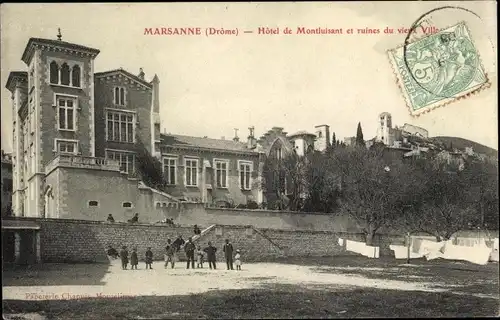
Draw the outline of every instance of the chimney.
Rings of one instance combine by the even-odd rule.
[[[238,130],[237,128],[234,128],[235,132],[235,137],[234,135],[233,141],[238,142],[239,142],[239,138],[237,134]]]
[[[250,149],[254,149],[256,146],[256,140],[254,136],[254,128],[253,126],[248,128],[249,130],[249,135],[247,139],[247,148]]]
[[[160,81],[156,73],[151,83],[153,87],[153,91],[152,95],[153,101],[153,110],[151,110],[155,113],[159,113],[159,85]],[[144,74],[142,71],[143,76],[144,76]],[[141,67],[141,72],[142,70],[142,68]]]
[[[140,79],[144,80],[145,74],[143,71],[143,68],[140,68],[140,70],[138,76]]]

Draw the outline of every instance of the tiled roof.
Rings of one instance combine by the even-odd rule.
[[[167,146],[172,146],[190,148],[194,148],[209,149],[225,151],[242,152],[253,152],[257,153],[257,151],[247,148],[247,144],[243,142],[238,142],[231,140],[214,139],[210,138],[197,137],[181,135],[169,134],[161,134],[161,144]]]
[[[100,72],[94,74],[95,77],[100,77],[110,75],[114,73],[121,73],[137,82],[138,82],[148,87],[152,88],[152,84],[125,70],[121,68],[117,69],[111,70],[108,71]]]

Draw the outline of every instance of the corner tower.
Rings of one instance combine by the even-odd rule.
[[[45,166],[58,154],[70,154],[94,157],[95,151],[94,108],[94,87],[93,74],[95,57],[99,54],[99,50],[63,41],[59,30],[58,40],[35,38],[30,38],[22,56],[22,61],[28,66],[27,81],[27,93],[24,101],[19,101],[18,110],[14,114],[14,122],[20,122],[19,133],[13,137],[24,136],[16,142],[22,153],[16,160],[23,168],[20,181],[24,190],[24,195],[17,207],[24,207],[22,216],[44,216]]]

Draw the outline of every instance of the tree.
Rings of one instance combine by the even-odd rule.
[[[337,144],[337,142],[335,132],[333,132],[332,137],[332,141],[331,145],[333,149]]]
[[[358,124],[356,136],[356,141],[355,139],[356,146],[365,146],[365,143],[361,126],[361,124],[359,121]]]
[[[481,161],[467,161],[463,167],[459,169],[446,163],[437,162],[434,158],[413,163],[413,172],[408,177],[414,191],[412,199],[407,199],[403,214],[401,218],[402,224],[407,231],[418,232],[424,232],[435,236],[438,241],[450,239],[452,235],[461,230],[485,226],[486,220],[498,228],[498,174],[494,164]]]
[[[166,180],[163,173],[162,166],[161,162],[150,153],[138,136],[137,138],[137,142],[135,147],[136,151],[137,172],[144,183],[145,184],[150,187],[164,192],[167,185]]]
[[[498,230],[499,205],[498,194],[498,163],[497,159],[492,159],[486,158],[482,159],[476,156],[471,156],[466,158],[464,166],[463,174],[466,175],[467,183],[470,189],[471,200],[475,203],[477,211],[480,217],[480,227]]]
[[[306,189],[306,169],[308,165],[308,160],[309,156],[299,156],[294,152],[284,154],[283,158],[277,158],[270,155],[266,160],[263,167],[261,186],[264,191],[274,199],[267,199],[275,203],[275,208],[281,210],[285,209],[294,210],[300,210]]]
[[[332,158],[329,154],[318,154],[311,156],[307,172],[307,195],[305,201],[303,210],[307,212],[317,212],[334,213],[338,208],[338,201],[340,194],[340,177],[334,169]]]
[[[393,222],[398,220],[408,193],[412,191],[405,178],[407,167],[401,160],[395,160],[388,166],[384,160],[382,152],[375,150],[368,150],[364,148],[339,148],[334,151],[332,165],[337,171],[341,181],[340,213],[344,213],[356,220],[364,232],[367,244],[372,245],[375,234],[382,228],[391,226]]]

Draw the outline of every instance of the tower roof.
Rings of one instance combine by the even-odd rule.
[[[28,65],[32,58],[35,48],[46,48],[57,51],[65,51],[78,54],[87,55],[94,58],[99,54],[100,50],[93,48],[80,45],[59,40],[55,40],[39,38],[30,38],[23,53],[22,57],[22,61]]]
[[[11,71],[9,75],[6,85],[6,87],[9,91],[13,92],[18,81],[21,82],[27,82],[28,77],[28,73],[24,71]]]

